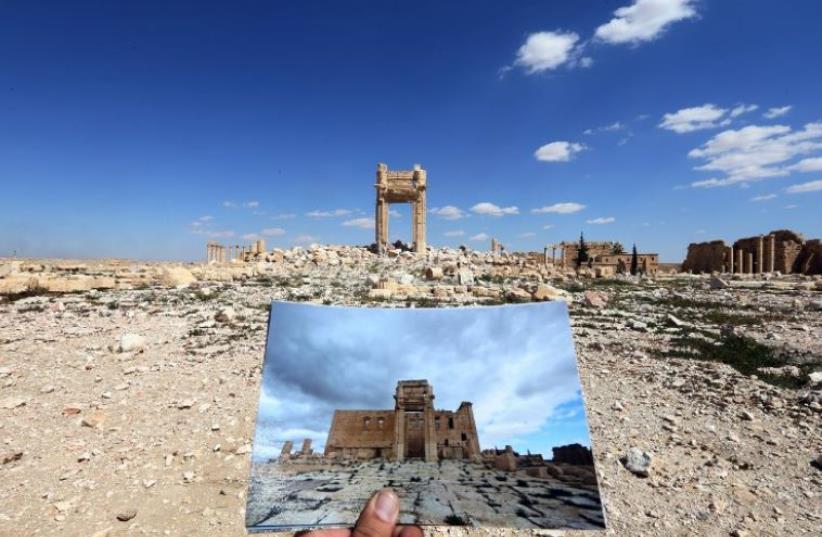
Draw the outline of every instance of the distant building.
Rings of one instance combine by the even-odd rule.
[[[335,410],[324,453],[326,457],[361,459],[385,458],[391,460],[421,459],[431,462],[443,459],[478,459],[480,455],[479,442],[471,402],[462,402],[456,411],[435,410],[433,404],[434,396],[432,387],[427,380],[404,380],[397,383],[395,398],[395,408],[391,410]]]
[[[621,273],[626,273],[630,271],[632,255],[630,252],[615,253],[615,248],[618,243],[609,241],[586,241],[589,260],[580,266],[589,266],[600,276],[606,277]],[[564,241],[558,244],[549,246],[546,250],[546,259],[549,247],[552,251],[552,260],[555,266],[567,270],[576,268],[579,243],[578,241]],[[637,253],[637,268],[640,273],[653,274],[657,272],[659,265],[659,257],[657,253]],[[559,260],[556,259],[557,250],[559,250]]]

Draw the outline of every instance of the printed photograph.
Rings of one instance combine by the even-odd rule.
[[[477,308],[357,308],[274,302],[271,308],[253,452],[246,518],[248,531],[258,531],[352,526],[370,495],[381,488],[392,487],[401,499],[401,524],[560,529],[603,529],[605,525],[566,303],[556,302]]]

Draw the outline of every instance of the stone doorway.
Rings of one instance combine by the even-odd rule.
[[[405,458],[425,458],[425,433],[423,412],[407,412],[405,415],[405,429],[406,449]]]

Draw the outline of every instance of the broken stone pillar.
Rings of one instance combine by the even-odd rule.
[[[744,269],[743,262],[744,251],[740,248],[740,249],[736,251],[736,273],[744,273]]]
[[[762,235],[760,235],[757,240],[756,245],[756,263],[755,272],[759,274],[764,273],[764,240]]]
[[[309,455],[313,453],[313,451],[311,447],[313,441],[309,438],[305,438],[303,441],[302,447],[300,453],[303,455]]]
[[[416,253],[423,253],[427,251],[426,228],[427,207],[426,196],[426,188],[427,178],[426,171],[422,169],[420,165],[415,165],[413,172],[413,183],[417,191],[417,199],[412,205],[412,209],[414,218],[412,223],[414,232],[414,248]]]
[[[775,271],[776,245],[776,236],[772,234],[768,236],[768,260],[766,264],[767,269],[769,273],[773,273]]]
[[[731,246],[726,248],[726,271],[731,274],[734,272],[734,254],[733,247]]]
[[[263,255],[265,252],[265,247],[266,247],[264,239],[259,239],[257,242],[257,250],[260,255]]]

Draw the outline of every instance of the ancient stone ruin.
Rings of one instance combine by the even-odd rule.
[[[422,253],[426,251],[426,171],[416,164],[411,171],[391,171],[386,164],[381,163],[377,165],[376,182],[376,198],[375,227],[376,243],[379,254],[385,252],[389,244],[389,207],[391,203],[410,203],[412,207],[412,245],[415,252]]]
[[[427,380],[404,380],[397,383],[395,398],[395,408],[391,410],[335,410],[325,449],[325,456],[333,458],[367,459],[382,458],[390,460],[422,459],[429,462],[445,459],[478,459],[480,455],[479,442],[471,402],[462,402],[456,411],[435,410],[433,404],[434,396],[432,387]]]
[[[784,274],[794,273],[801,274],[822,274],[822,244],[819,239],[805,241],[801,235],[790,230],[776,230],[767,234],[739,239],[729,247],[721,240],[689,244],[687,256],[682,266],[684,272],[702,273],[721,272],[735,274],[758,274],[778,272]]]
[[[629,272],[631,267],[632,253],[618,252],[618,243],[610,241],[597,241],[587,242],[589,262],[583,264],[590,267],[598,277],[608,277]],[[553,265],[559,267],[564,271],[575,268],[579,245],[578,241],[564,241],[557,244],[550,245],[545,248],[546,263],[549,247],[552,251],[551,256]],[[644,274],[655,274],[659,267],[659,255],[655,253],[637,253],[638,271]],[[556,258],[557,250],[559,250],[560,258],[558,264]]]

